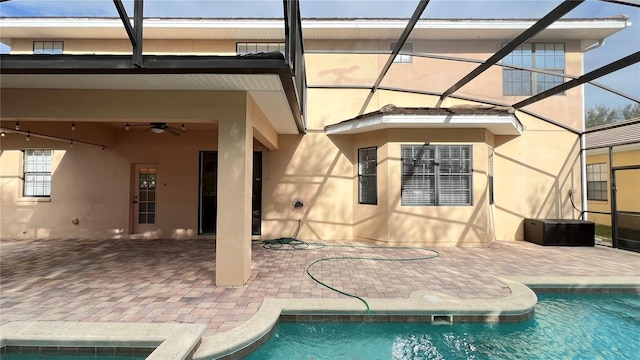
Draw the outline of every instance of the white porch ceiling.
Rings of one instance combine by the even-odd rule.
[[[282,85],[277,75],[257,74],[123,74],[3,74],[1,78],[1,88],[67,89],[118,90],[151,90],[206,91],[247,91],[279,134],[297,134],[298,130],[293,117]]]

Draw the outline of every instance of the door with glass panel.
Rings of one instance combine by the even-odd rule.
[[[200,184],[199,219],[199,234],[215,234],[216,232],[218,207],[217,209],[218,177],[218,155],[217,151],[200,151]],[[262,184],[262,152],[255,151],[253,157],[253,173],[252,196],[252,223],[251,227],[252,235],[260,235],[261,231]]]
[[[157,208],[156,203],[157,199],[156,195],[157,169],[156,165],[142,164],[137,164],[135,168],[135,191],[133,203],[134,203],[134,233],[143,233],[156,230],[156,220]]]

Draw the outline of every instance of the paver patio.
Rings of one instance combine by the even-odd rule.
[[[167,322],[207,324],[205,336],[232,329],[247,320],[256,313],[265,297],[298,299],[302,302],[310,298],[339,298],[343,296],[314,282],[305,271],[308,265],[321,258],[349,256],[397,258],[428,257],[434,255],[433,251],[414,249],[360,248],[331,246],[320,249],[300,251],[270,251],[256,243],[253,247],[252,277],[245,286],[215,286],[215,242],[209,239],[169,240],[58,239],[54,240],[15,240],[5,239],[0,241],[0,319],[3,324],[17,320],[44,321],[118,322]],[[640,276],[640,254],[602,247],[544,247],[520,241],[516,242],[497,242],[486,248],[438,248],[439,256],[431,259],[411,261],[333,260],[317,263],[311,269],[312,274],[321,281],[346,292],[369,298],[407,298],[413,291],[422,290],[467,299],[487,299],[507,296],[511,290],[497,278],[501,276],[603,276],[607,277]],[[331,245],[343,245],[347,242],[326,242]]]

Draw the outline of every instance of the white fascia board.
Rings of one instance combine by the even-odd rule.
[[[509,115],[389,115],[381,114],[372,117],[339,124],[331,125],[326,128],[326,134],[330,135],[345,134],[354,134],[384,129],[399,128],[482,128],[487,129],[493,133],[498,135],[502,135],[503,129],[508,128],[511,135],[521,135],[523,130],[513,116]]]
[[[280,28],[284,26],[283,20],[279,19],[180,19],[158,18],[147,18],[143,20],[145,26],[163,28],[246,28],[257,29],[264,28]],[[1,27],[49,27],[70,28],[97,27],[122,27],[121,20],[117,18],[3,18]],[[518,29],[526,29],[532,26],[535,22],[534,20],[512,20],[508,19],[500,20],[465,20],[424,20],[417,22],[415,29],[443,29],[447,30],[462,29],[473,29],[477,30],[488,29],[503,29],[507,30]],[[407,20],[362,19],[348,20],[311,20],[302,20],[303,29],[405,29]],[[624,28],[631,25],[630,21],[613,18],[606,19],[557,21],[547,28],[552,29],[586,29],[609,28]]]
[[[414,28],[417,29],[443,29],[447,30],[460,29],[471,29],[480,30],[485,29],[498,30],[502,29],[507,30],[520,29],[524,30],[530,28],[535,22],[535,20],[511,20],[507,19],[501,20],[452,20],[424,20],[418,21]],[[302,25],[304,29],[404,29],[408,21],[398,20],[379,20],[363,19],[346,21],[340,20],[303,20]],[[623,21],[619,19],[595,19],[593,20],[576,20],[564,21],[560,20],[547,27],[550,29],[575,29],[614,28],[624,28],[632,25],[629,20]]]

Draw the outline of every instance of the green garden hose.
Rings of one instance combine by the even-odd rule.
[[[366,300],[357,295],[345,292],[329,285],[321,281],[314,277],[310,270],[314,265],[323,261],[338,260],[359,260],[386,261],[390,262],[395,261],[418,261],[432,259],[440,256],[436,250],[419,247],[396,247],[376,246],[354,245],[329,245],[315,242],[309,243],[295,238],[298,232],[293,237],[268,240],[262,241],[263,247],[268,250],[283,251],[316,250],[328,247],[359,248],[369,249],[418,250],[426,250],[432,253],[428,256],[408,258],[391,258],[369,257],[358,257],[346,256],[322,258],[314,261],[306,268],[306,272],[311,279],[317,283],[327,288],[340,294],[360,300],[366,307],[366,316],[370,317],[370,307]],[[300,226],[300,220],[297,229],[299,230]]]

